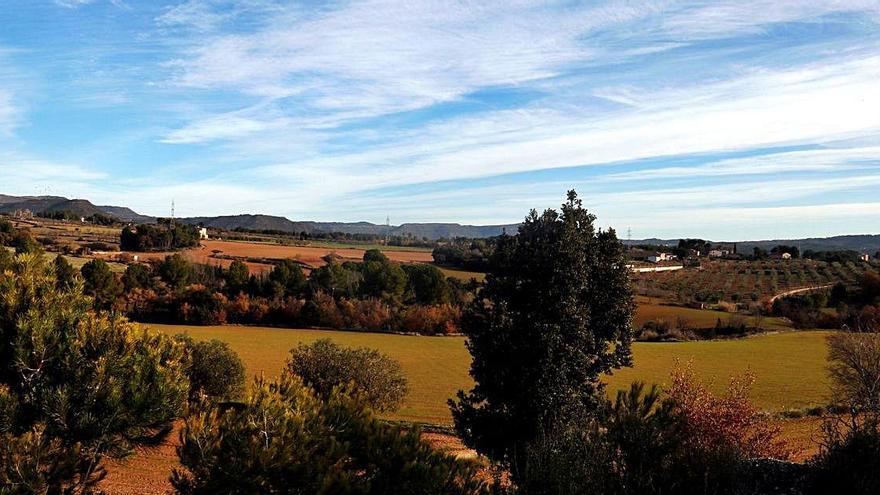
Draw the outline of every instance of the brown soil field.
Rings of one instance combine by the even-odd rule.
[[[333,252],[344,261],[359,261],[363,259],[364,249],[302,246],[287,246],[277,244],[214,240],[203,240],[198,248],[184,250],[178,252],[194,263],[227,267],[236,259],[246,262],[252,274],[270,272],[273,266],[269,261],[273,260],[294,259],[310,267],[319,267],[325,263],[322,258]],[[403,263],[431,263],[433,259],[429,251],[407,251],[396,249],[382,252],[391,260]],[[99,257],[106,260],[112,260],[123,254],[137,256],[140,261],[161,260],[176,252],[152,252],[146,253],[124,252],[93,253],[93,257]]]
[[[359,261],[363,258],[364,249],[346,248],[289,246],[264,243],[252,243],[231,241],[207,240],[201,242],[205,249],[201,250],[211,256],[216,249],[220,251],[219,255],[248,258],[283,259],[292,258],[312,266],[319,266],[324,264],[323,257],[333,252],[344,260]],[[394,261],[409,263],[431,263],[433,259],[430,252],[420,251],[387,250],[383,253]]]

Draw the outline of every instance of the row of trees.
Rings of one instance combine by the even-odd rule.
[[[112,272],[108,264],[100,260],[91,260],[83,266],[82,272],[86,293],[91,295],[99,308],[119,310],[140,321],[198,324],[217,324],[230,323],[294,326],[313,326],[372,331],[400,331],[424,334],[447,334],[459,332],[460,306],[471,297],[473,288],[447,277],[434,266],[422,264],[403,265],[391,261],[377,249],[365,252],[362,263],[339,263],[335,257],[327,256],[325,265],[313,270],[307,278],[300,265],[292,260],[282,260],[267,275],[251,275],[244,262],[234,261],[229,268],[193,264],[177,253],[155,264],[131,264],[121,277]],[[62,256],[55,260],[65,279],[75,276]]]

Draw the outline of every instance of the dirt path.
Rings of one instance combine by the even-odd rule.
[[[823,285],[811,286],[788,290],[777,294],[773,296],[769,299],[769,303],[773,304],[777,299],[794,295],[809,292],[826,289],[831,287],[835,284],[825,284]]]

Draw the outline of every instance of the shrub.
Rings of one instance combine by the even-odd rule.
[[[179,494],[234,493],[277,493],[282,494],[321,493],[369,495],[392,494],[476,494],[486,492],[473,462],[438,452],[421,440],[416,429],[405,432],[379,422],[360,400],[336,389],[322,400],[295,378],[287,375],[274,383],[256,382],[245,402],[237,407],[228,408],[212,405],[188,417],[182,430],[178,453],[183,468],[173,470],[172,483]]]
[[[854,416],[848,421],[833,419],[826,421],[823,426],[823,439],[820,443],[820,451],[810,463],[815,470],[811,493],[817,495],[833,493],[844,493],[850,495],[871,495],[880,493],[880,425],[875,415],[865,419]]]
[[[392,411],[399,408],[407,393],[407,381],[402,372],[399,362],[373,349],[363,348],[352,349],[342,347],[328,339],[322,339],[310,344],[302,344],[291,350],[291,355],[287,367],[290,372],[300,377],[306,385],[312,388],[322,397],[330,397],[334,388],[351,384],[361,394],[371,407],[378,411]]]
[[[827,337],[829,368],[834,398],[836,403],[858,410],[880,413],[880,333],[858,333],[840,332]]]
[[[204,396],[215,399],[238,399],[244,391],[245,373],[244,365],[235,351],[231,349],[227,343],[215,339],[208,341],[195,341],[187,335],[179,334],[174,337],[185,346],[186,366],[185,370],[190,383],[189,394],[190,400],[194,401]]]

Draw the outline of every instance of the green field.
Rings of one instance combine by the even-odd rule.
[[[723,389],[729,375],[750,368],[758,377],[752,396],[761,409],[776,411],[827,403],[828,387],[825,370],[825,332],[789,332],[738,340],[673,343],[635,343],[634,348],[635,368],[620,371],[609,379],[610,391],[626,386],[633,380],[665,384],[675,360],[692,360],[696,370],[706,379],[714,379],[713,389]],[[421,337],[371,333],[230,326],[202,327],[167,325],[149,325],[154,329],[171,334],[185,332],[197,339],[218,339],[228,342],[242,357],[250,375],[276,376],[283,368],[289,350],[299,342],[310,342],[320,338],[331,338],[346,346],[365,346],[375,348],[399,360],[410,381],[410,393],[403,408],[393,418],[432,423],[450,423],[446,402],[459,388],[467,388],[472,384],[468,374],[469,356],[463,344],[463,338],[449,337]]]

